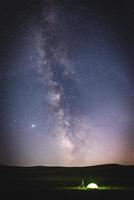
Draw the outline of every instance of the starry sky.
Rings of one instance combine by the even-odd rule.
[[[4,0],[0,4],[0,77],[0,164],[27,166],[39,165],[56,166],[82,166],[104,164],[109,163],[134,164],[134,58],[133,54],[134,50],[134,4],[133,0],[122,1],[120,0],[112,1],[100,0],[44,0],[10,1]]]

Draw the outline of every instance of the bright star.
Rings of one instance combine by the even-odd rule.
[[[31,127],[34,128],[35,128],[35,124],[32,124]]]

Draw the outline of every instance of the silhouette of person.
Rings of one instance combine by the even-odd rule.
[[[83,178],[80,186],[82,189],[84,186],[84,182]]]

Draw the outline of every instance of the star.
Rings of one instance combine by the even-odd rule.
[[[35,124],[32,124],[31,127],[34,128],[36,127]]]

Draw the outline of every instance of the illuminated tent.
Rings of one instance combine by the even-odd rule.
[[[99,188],[97,184],[93,183],[91,183],[87,185],[87,188],[90,189],[98,189]]]

